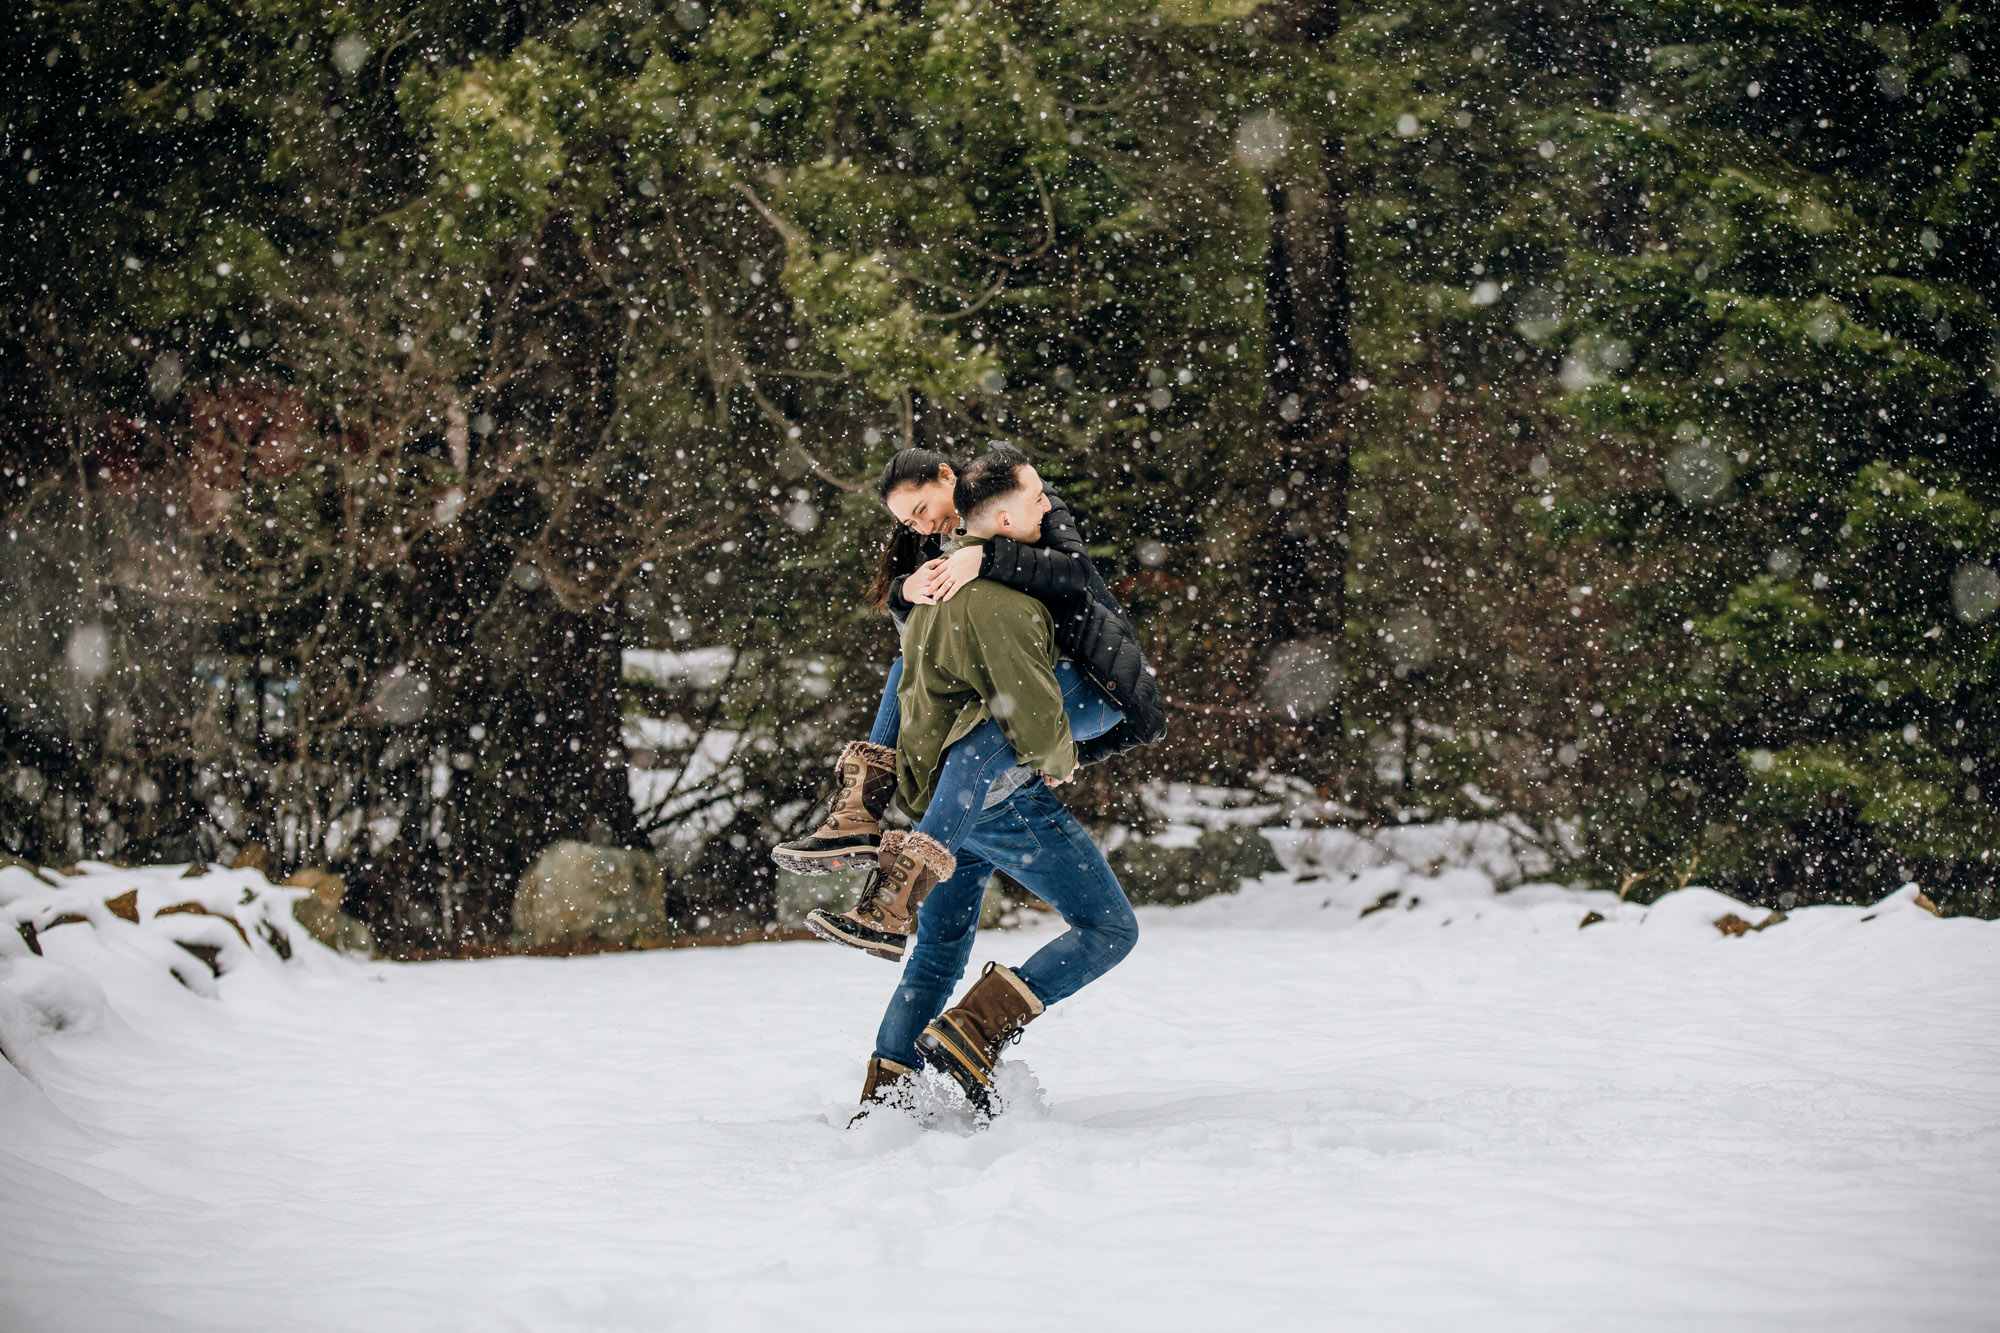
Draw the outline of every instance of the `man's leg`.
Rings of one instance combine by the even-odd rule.
[[[1021,767],[1010,744],[996,723],[988,720],[950,748],[941,765],[934,795],[916,829],[948,852],[956,852],[990,804],[996,781]],[[1124,717],[1070,661],[1059,662],[1056,673],[1074,738],[1080,742],[1106,733]]]
[[[959,856],[956,872],[929,895],[919,915],[915,941],[906,960],[903,975],[890,1001],[878,1031],[875,1056],[913,1069],[924,1063],[914,1044],[918,1033],[942,1011],[966,965],[977,931],[985,884],[993,867],[974,853]]]
[[[1014,750],[997,723],[988,720],[949,748],[941,762],[933,796],[915,829],[949,852],[956,852],[979,819],[995,779],[1020,766]]]
[[[1085,830],[1045,785],[1036,785],[1010,802],[1036,841],[1032,854],[1009,856],[997,850],[987,853],[998,867],[1060,912],[1070,929],[1031,956],[1016,972],[1045,1006],[1062,1000],[1103,974],[1129,954],[1137,941],[1137,923],[1126,896],[1104,857]]]
[[[987,1109],[998,1052],[1049,1005],[1067,997],[1123,959],[1136,943],[1137,924],[1120,886],[1095,844],[1046,786],[1038,783],[1013,797],[976,826],[966,844],[1056,908],[1071,928],[1016,970],[992,964],[959,1002],[926,1026],[915,1044],[928,1061],[954,1077],[975,1105]]]

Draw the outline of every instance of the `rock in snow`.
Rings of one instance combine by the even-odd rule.
[[[309,868],[298,871],[283,881],[285,886],[308,889],[310,896],[299,899],[294,908],[294,915],[316,939],[332,948],[366,954],[372,952],[372,935],[365,923],[349,915],[343,908],[347,886],[342,878],[323,869]]]
[[[657,858],[642,850],[598,846],[582,841],[558,841],[541,854],[520,880],[513,910],[515,933],[530,946],[577,943],[591,938],[622,943],[662,938],[667,932],[664,903],[665,878]]]

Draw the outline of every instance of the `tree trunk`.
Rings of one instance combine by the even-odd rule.
[[[1264,601],[1264,637],[1272,657],[1265,699],[1292,732],[1299,775],[1324,788],[1340,786],[1345,765],[1342,640],[1347,616],[1346,577],[1349,536],[1350,443],[1346,404],[1352,385],[1346,159],[1343,139],[1330,132],[1316,145],[1294,150],[1266,182],[1270,229],[1266,267],[1266,431],[1270,446],[1270,515],[1260,545],[1260,591]],[[1272,39],[1303,57],[1317,57],[1339,28],[1339,5],[1331,1],[1268,10]]]
[[[375,896],[417,900],[420,920],[406,946],[448,948],[506,933],[519,876],[551,842],[568,839],[643,846],[631,800],[622,736],[622,646],[615,592],[602,576],[613,558],[610,514],[589,467],[613,429],[621,308],[604,296],[568,226],[557,222],[544,234],[537,271],[547,276],[520,303],[557,307],[530,331],[542,368],[515,381],[504,402],[476,405],[502,422],[493,450],[510,450],[505,433],[516,431],[539,444],[532,462],[509,473],[507,500],[467,516],[458,545],[434,549],[411,590],[413,622],[436,627],[417,647],[434,694],[422,741],[449,769],[449,792],[437,797],[434,782],[420,802],[442,835],[406,832],[415,843],[392,869],[409,883],[383,883]],[[422,906],[435,885],[434,923]],[[475,447],[466,458],[474,472],[482,465]]]

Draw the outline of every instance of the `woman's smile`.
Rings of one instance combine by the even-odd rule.
[[[949,468],[943,468],[937,480],[921,485],[907,485],[896,488],[886,499],[887,506],[898,520],[921,536],[949,533],[955,529],[958,516],[952,500],[955,477]]]

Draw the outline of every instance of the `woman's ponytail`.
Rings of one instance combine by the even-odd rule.
[[[869,604],[878,608],[886,606],[891,588],[916,570],[923,562],[924,538],[909,527],[897,521],[893,526],[883,550],[881,560],[868,594]]]

